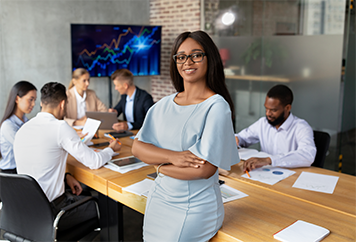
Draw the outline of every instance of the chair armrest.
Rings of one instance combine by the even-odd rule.
[[[91,200],[93,200],[97,203],[96,197],[88,196],[71,204],[62,208],[60,212],[57,214],[55,219],[53,223],[53,227],[56,228],[59,222],[59,221],[64,213],[73,209]]]
[[[61,211],[61,212],[63,211],[64,213],[73,209],[91,200],[95,200],[96,203],[96,198],[89,196],[77,201],[69,205],[62,208]]]

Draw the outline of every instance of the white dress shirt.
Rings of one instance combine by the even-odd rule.
[[[51,201],[63,194],[65,190],[64,177],[66,169],[66,162],[68,153],[80,162],[91,169],[96,169],[102,166],[111,159],[114,152],[111,148],[106,148],[100,152],[95,152],[82,142],[76,132],[63,120],[56,119],[52,114],[44,112],[40,112],[33,118],[22,126],[16,134],[14,144],[14,153],[17,166],[17,170],[18,174],[26,174],[31,176],[37,180],[47,197]]]
[[[306,121],[298,118],[291,113],[278,130],[273,126],[268,123],[266,117],[262,117],[257,121],[247,128],[236,134],[239,140],[239,145],[243,147],[247,147],[260,141],[261,151],[271,154],[272,166],[287,167],[291,168],[298,167],[308,167],[314,162],[316,151],[312,129]]]
[[[84,91],[83,97],[80,96],[76,89],[77,88],[74,88],[75,96],[76,96],[77,108],[77,119],[79,119],[85,116],[86,114],[86,92]]]
[[[128,126],[128,129],[131,130],[133,126],[134,125],[130,124],[134,122],[133,108],[135,95],[136,93],[136,88],[135,90],[131,97],[130,98],[128,94],[126,97],[125,112],[125,114]]]
[[[12,169],[16,168],[16,165],[13,150],[13,145],[16,132],[20,129],[19,128],[25,123],[14,114],[11,116],[2,123],[0,130],[0,147],[2,158],[0,162],[0,169],[5,170]],[[24,114],[23,119],[27,123],[28,119]]]

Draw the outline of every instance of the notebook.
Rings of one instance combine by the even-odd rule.
[[[283,242],[316,242],[320,241],[327,236],[330,232],[329,230],[320,226],[306,222],[301,220],[297,220],[296,222],[276,233],[272,236],[276,239]]]
[[[125,130],[117,132],[116,131],[110,132],[104,134],[105,137],[111,138],[108,134],[112,135],[115,138],[120,138],[130,136],[134,135],[133,134],[132,132]]]
[[[116,113],[112,112],[86,112],[87,119],[88,118],[90,118],[95,119],[101,121],[101,125],[100,125],[99,129],[105,129],[112,130],[113,128],[112,129],[113,124],[118,122],[117,115]]]
[[[142,163],[142,161],[137,158],[133,156],[128,156],[130,157],[127,157],[115,159],[108,161],[108,163],[115,166],[119,168],[131,166],[135,165],[139,163]]]
[[[101,122],[97,120],[89,118],[88,117],[82,131],[83,134],[87,133],[87,135],[86,136],[82,138],[82,142],[83,142],[88,145],[89,145],[90,140],[91,140],[97,131],[99,126]]]

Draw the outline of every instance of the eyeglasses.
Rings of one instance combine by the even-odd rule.
[[[181,54],[179,54],[173,55],[173,60],[174,60],[176,64],[183,64],[190,58],[192,62],[197,63],[203,61],[204,57],[206,54],[202,52],[197,52],[189,55]]]

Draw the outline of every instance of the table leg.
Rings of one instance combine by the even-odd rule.
[[[101,228],[100,237],[101,241],[123,241],[123,204],[112,199],[100,193],[99,194],[99,200],[100,222]]]

